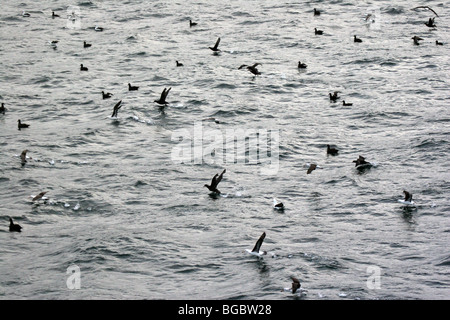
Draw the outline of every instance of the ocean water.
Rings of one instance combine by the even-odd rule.
[[[435,13],[425,9],[410,10],[424,4],[419,1],[279,1],[272,0],[192,1],[29,1],[15,2],[2,0],[0,18],[0,100],[8,110],[0,116],[0,299],[240,299],[245,300],[450,299],[450,182],[449,7],[442,1],[426,1],[436,13],[436,29],[423,25]],[[230,146],[222,153],[205,140],[199,145],[193,142],[200,127],[207,140],[213,132],[225,142],[235,141],[225,133],[248,138],[249,144],[226,162],[221,155],[234,155]],[[251,130],[270,134],[269,157],[254,162]],[[226,172],[219,185],[221,195],[212,195],[204,185],[225,168]],[[267,235],[261,248],[269,253],[261,258],[247,254],[264,231]],[[364,171],[356,170],[353,161],[361,155],[375,165]],[[291,286],[290,276],[298,277],[303,289],[295,295],[283,289]],[[405,207],[399,202],[405,189],[412,193],[415,207]],[[164,109],[154,103],[164,88],[171,88]],[[192,147],[182,162],[176,156],[183,141]],[[23,227],[22,233],[9,232],[9,216]],[[237,67],[258,63],[259,76]],[[112,108],[121,99],[123,104],[116,119],[111,119]],[[285,203],[285,211],[273,210],[273,197]],[[326,156],[327,143],[339,149],[338,156]],[[46,199],[32,203],[32,196],[47,190]],[[306,175],[307,163],[316,163],[320,168]],[[331,103],[328,94],[337,90],[341,99]],[[209,49],[220,36],[219,55]],[[20,153],[27,148],[27,163],[21,166]],[[112,98],[103,101],[101,91],[114,93]],[[31,126],[18,131],[17,119]],[[307,69],[297,69],[298,60],[308,64]],[[140,86],[138,91],[128,91],[127,84]],[[321,10],[321,16],[313,16],[313,7]],[[424,39],[414,46],[413,35]],[[314,35],[314,27],[324,31],[323,35]],[[104,27],[103,33],[94,31],[96,25]],[[80,71],[80,63],[89,68],[87,72]],[[364,42],[353,43],[354,34]],[[58,40],[56,49],[47,42]],[[354,104],[343,107],[342,99]],[[83,49],[83,40],[93,44]],[[199,24],[190,28],[189,19]],[[53,9],[60,17],[50,17]],[[176,67],[176,59],[185,65]],[[66,18],[74,12],[74,20]]]

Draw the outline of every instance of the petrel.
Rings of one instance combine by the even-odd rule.
[[[54,10],[53,12],[52,10],[52,18],[59,17],[61,17],[59,15],[55,14]]]
[[[309,174],[317,168],[317,165],[315,164],[310,164],[310,165],[307,171],[307,174]]]
[[[20,156],[21,158],[21,163],[23,167],[27,161],[26,158],[26,153],[29,151],[26,149],[24,150],[23,150]]]
[[[43,191],[45,192],[40,192],[39,194],[34,197],[33,198],[32,200],[33,202],[42,198],[47,192],[48,191]]]
[[[245,67],[253,74],[255,75],[259,75],[261,74],[257,68],[255,67],[262,64],[260,63],[256,63],[251,66],[249,66],[244,64],[242,65],[238,68],[239,70]]]
[[[354,35],[354,42],[356,42],[361,43],[362,41],[359,37],[358,39],[356,35]]]
[[[419,40],[423,40],[424,39],[417,36],[412,37],[413,40],[415,45],[419,45],[419,43],[420,45]]]
[[[220,192],[217,188],[218,184],[219,184],[223,177],[223,175],[226,171],[226,169],[225,168],[221,174],[217,174],[212,178],[211,185],[205,184],[204,186],[208,188],[209,190],[218,194],[220,194]]]
[[[13,220],[10,216],[9,218],[10,222],[9,229],[10,232],[21,232],[22,227],[18,224],[14,224],[13,221]]]
[[[29,124],[21,123],[21,121],[19,118],[18,123],[18,129],[20,130],[22,128],[28,128],[30,125]]]
[[[274,209],[279,210],[284,210],[284,208],[285,208],[283,203],[279,201],[275,198],[273,200]]]
[[[435,43],[437,44],[435,45],[443,45],[443,43],[438,41],[437,39]]]
[[[137,91],[139,87],[137,86],[132,86],[129,82],[128,85],[129,91]]]
[[[190,27],[198,25],[196,24],[198,23],[191,21],[193,20],[189,20],[190,22]]]
[[[355,167],[361,165],[370,164],[369,162],[365,161],[365,158],[361,156],[358,156],[360,157],[356,160],[353,160],[354,164],[355,162]]]
[[[120,102],[117,102],[113,109],[113,112],[111,117],[117,117],[118,112],[121,107],[122,100],[118,101]]]
[[[2,103],[0,109],[0,113],[5,114],[6,107],[5,109],[4,104],[5,103]]]
[[[292,291],[293,295],[299,288],[300,290],[301,285],[298,279],[294,277],[291,277],[292,281],[293,281],[292,284]]]
[[[179,67],[184,65],[178,61],[176,61],[176,66]]]
[[[318,35],[322,35],[323,33],[323,31],[321,30],[316,29],[318,28],[313,29],[315,30],[315,34]]]
[[[329,144],[327,146],[327,154],[336,155],[338,154],[338,150],[335,148],[331,148]]]
[[[91,44],[90,44],[85,41],[84,42],[83,47],[85,48],[90,47],[93,45]]]
[[[214,46],[215,47],[209,47],[212,51],[217,52],[222,50],[219,49],[218,48],[220,41],[220,37],[219,37],[216,42]]]
[[[320,11],[315,8],[314,9],[314,16],[319,16],[320,15]]]
[[[83,66],[83,64],[81,64],[80,67],[80,71],[88,71],[88,68]]]
[[[425,25],[431,28],[437,27],[436,26],[434,23],[434,21],[435,17],[431,18],[429,18],[429,21],[425,23]]]
[[[343,102],[343,106],[351,106],[354,104],[352,103],[346,103],[344,99]]]
[[[335,101],[341,97],[338,97],[338,91],[335,91],[333,94],[329,93],[330,100],[334,102],[337,102]]]
[[[111,93],[105,93],[103,90],[102,92],[102,98],[105,99],[111,98],[113,94]]]
[[[168,95],[170,90],[171,90],[171,86],[169,89],[165,88],[164,88],[163,92],[162,92],[159,100],[155,100],[153,101],[161,105],[166,105],[169,103],[166,101],[167,95]]]
[[[265,251],[260,251],[261,246],[265,238],[266,234],[264,231],[263,233],[258,240],[255,245],[253,249],[250,252],[250,249],[246,249],[247,252],[253,255],[260,257],[263,255],[265,255],[268,253]]]
[[[299,61],[298,64],[298,68],[301,69],[307,68],[307,65],[305,63],[301,63],[301,61]]]

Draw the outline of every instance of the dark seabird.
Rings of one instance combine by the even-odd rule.
[[[117,117],[118,111],[121,107],[122,100],[121,100],[117,103],[116,104],[113,109],[113,112],[111,117]]]
[[[22,123],[21,122],[20,118],[18,121],[18,129],[20,130],[22,128],[28,128],[29,126],[28,124]]]
[[[354,35],[354,42],[356,42],[361,43],[362,41],[359,37],[358,39],[356,35]]]
[[[137,86],[132,86],[129,82],[128,85],[129,91],[137,91],[139,87]]]
[[[351,106],[354,104],[352,103],[346,103],[344,99],[343,102],[343,106]]]
[[[438,41],[437,39],[435,43],[437,44],[435,45],[443,45],[443,43]]]
[[[333,94],[329,93],[330,100],[334,102],[336,102],[337,99],[339,99],[338,95],[338,91],[335,91]]]
[[[219,175],[217,174],[212,178],[211,185],[205,184],[204,187],[207,187],[209,190],[218,194],[220,194],[220,192],[217,188],[218,185],[222,179],[223,175],[226,171],[226,169],[224,169],[222,173]]]
[[[47,191],[43,192],[42,192],[37,195],[35,197],[34,196],[32,200],[33,202],[42,198],[47,192]]]
[[[155,100],[153,101],[161,105],[165,105],[169,103],[166,100],[167,97],[171,89],[170,87],[167,91],[167,88],[164,88],[163,92],[162,92],[159,100]]]
[[[95,26],[94,30],[100,32],[104,30],[103,27]]]
[[[292,284],[292,291],[293,295],[299,288],[300,290],[301,285],[298,279],[294,277],[291,277],[292,281],[293,281]]]
[[[417,36],[412,37],[413,41],[414,39],[414,44],[417,45],[419,45],[419,43],[420,45],[419,40],[423,40],[424,39]]]
[[[244,64],[242,65],[238,68],[239,70],[245,67],[253,74],[255,75],[259,75],[261,74],[257,68],[255,67],[262,64],[260,63],[256,63],[251,66],[249,66]]]
[[[320,11],[315,8],[314,9],[314,16],[319,16],[320,15]]]
[[[336,155],[338,154],[338,149],[334,148],[331,148],[330,145],[327,145],[327,154]]]
[[[18,224],[14,224],[13,221],[13,220],[10,216],[9,218],[10,222],[9,229],[10,232],[21,232],[22,227]]]
[[[261,246],[264,240],[266,235],[264,231],[263,233],[258,240],[255,245],[253,249],[250,252],[250,249],[246,249],[247,252],[253,255],[260,256],[265,255],[268,253],[265,251],[260,251]]]
[[[80,71],[88,71],[88,68],[83,66],[83,64],[81,64],[80,67]]]
[[[5,109],[4,104],[5,103],[2,103],[0,109],[0,113],[5,114],[6,107]]]
[[[103,99],[107,99],[112,97],[113,94],[111,93],[106,93],[103,91],[102,90],[102,95]]]
[[[310,165],[307,171],[307,174],[309,174],[318,167],[317,166],[316,164],[310,164]]]
[[[196,24],[198,23],[191,21],[193,20],[189,20],[190,22],[190,27],[198,25]]]
[[[432,9],[428,6],[420,6],[413,8],[410,10],[415,10],[421,8],[427,9],[431,11],[437,16],[439,17],[437,13]]]
[[[298,68],[301,69],[307,68],[307,65],[305,63],[301,63],[301,61],[299,61],[298,64]]]
[[[83,47],[85,48],[90,47],[93,45],[91,44],[90,44],[85,41],[84,42]]]
[[[434,23],[434,21],[435,17],[431,18],[429,18],[429,21],[425,23],[425,25],[431,28],[437,27],[436,26]]]
[[[365,161],[365,158],[361,156],[360,155],[358,159],[353,161],[355,163],[355,167],[361,165],[371,164],[369,162]]]
[[[317,28],[313,29],[315,30],[315,34],[318,35],[322,35],[323,33],[323,31],[321,30],[317,30]]]
[[[27,12],[23,11],[22,16],[25,17],[30,17],[31,15]]]
[[[414,201],[412,199],[412,194],[405,190],[403,190],[403,192],[405,196],[406,197],[402,200],[399,200],[397,201],[406,205],[414,205]]]
[[[22,166],[27,162],[26,157],[26,153],[29,151],[26,149],[24,150],[23,150],[20,156],[21,158],[21,162]]]
[[[209,47],[212,51],[217,52],[222,51],[219,49],[218,48],[220,41],[220,37],[219,37],[216,42],[214,46],[215,47]]]
[[[279,201],[275,198],[273,199],[274,209],[279,210],[284,210],[284,208],[285,208],[283,203]]]
[[[179,67],[184,65],[178,61],[176,61],[176,66]]]
[[[61,17],[59,15],[55,14],[54,10],[53,12],[52,10],[52,18],[59,17]]]

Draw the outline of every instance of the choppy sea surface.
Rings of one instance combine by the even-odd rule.
[[[252,300],[331,299],[450,299],[450,174],[449,7],[439,0],[424,3],[439,15],[421,7],[421,1],[277,1],[273,0],[191,1],[0,1],[0,99],[7,111],[0,115],[0,299],[247,299]],[[275,168],[263,174],[264,162],[240,161],[254,152],[250,144],[235,159],[224,162],[206,142],[194,151],[202,160],[176,161],[174,153],[182,142],[179,133],[193,132],[199,127],[206,133],[269,131],[279,134],[270,144]],[[204,185],[225,168],[226,172],[219,186],[221,195],[212,195]],[[261,248],[269,253],[261,258],[247,254],[264,231],[267,235]],[[352,161],[361,155],[375,166],[360,172]],[[398,203],[405,189],[413,194],[414,208]],[[155,103],[164,88],[171,88],[164,109]],[[302,290],[294,294],[288,291],[292,276],[300,279]],[[9,232],[9,216],[24,228],[21,233]],[[261,74],[256,76],[238,66],[256,63]],[[123,103],[116,119],[111,119],[112,108],[120,99]],[[273,210],[273,197],[285,203],[285,211]],[[326,155],[327,143],[340,150],[337,156]],[[220,36],[219,55],[209,49]],[[47,191],[45,198],[34,202],[30,199],[42,191]],[[341,98],[334,104],[328,95],[337,90]],[[307,175],[307,163],[315,163],[320,167]],[[434,16],[436,28],[428,28],[424,23]],[[21,164],[20,153],[28,149],[26,165]],[[31,127],[18,130],[18,118]],[[112,98],[103,100],[101,91],[114,93]],[[139,86],[139,91],[128,91],[127,83]],[[416,35],[424,39],[416,46],[411,38]],[[307,64],[307,69],[297,69],[298,60]],[[321,10],[321,16],[313,16],[313,7]],[[325,31],[323,35],[315,35],[314,28]],[[101,33],[94,30],[96,24],[104,28]],[[364,42],[352,42],[355,34]],[[80,63],[90,69],[80,72]],[[61,17],[51,18],[52,9]],[[56,49],[48,42],[58,40]],[[83,41],[93,44],[83,49]],[[189,19],[198,24],[190,28]],[[343,106],[343,100],[354,105]]]

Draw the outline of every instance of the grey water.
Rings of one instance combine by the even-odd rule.
[[[0,1],[0,100],[7,110],[0,117],[0,299],[238,299],[247,300],[450,299],[450,169],[449,2],[431,1],[424,3],[437,13],[434,29],[423,24],[436,14],[421,7],[421,1],[281,1],[269,0],[193,1]],[[200,148],[200,160],[177,161],[174,152],[182,143],[177,134],[191,132],[200,126],[204,132],[267,130],[279,134],[272,142],[273,171],[264,173],[265,162],[240,161],[254,151],[250,145],[233,161],[221,161],[219,151]],[[226,173],[218,186],[222,194],[213,196],[204,185],[225,168]],[[261,248],[269,253],[260,258],[248,254],[263,231],[267,235]],[[356,170],[353,161],[361,155],[374,165],[366,171]],[[172,88],[163,109],[155,103],[164,88]],[[402,205],[403,189],[413,193],[414,208]],[[300,279],[302,290],[294,294],[288,291],[292,276]],[[9,216],[24,228],[21,233],[9,232]],[[256,76],[238,66],[256,64],[261,74]],[[111,119],[112,108],[120,99],[123,103],[116,119]],[[273,210],[274,197],[285,204],[285,211]],[[337,156],[326,155],[327,143],[340,150]],[[306,175],[307,163],[315,163],[321,167]],[[220,36],[219,55],[209,49]],[[32,196],[47,190],[46,198],[33,202]],[[331,103],[328,94],[338,90],[340,99]],[[27,148],[27,162],[22,166],[19,154]],[[31,127],[18,130],[18,118]],[[114,93],[112,98],[103,100],[101,91]],[[139,86],[139,91],[128,91],[127,83]],[[416,35],[424,39],[416,46],[411,38]],[[298,60],[307,64],[307,69],[297,69]],[[323,35],[314,35],[314,27],[324,31]],[[321,16],[313,16],[314,7],[321,11]],[[94,30],[96,24],[104,28],[101,33]],[[353,43],[354,34],[364,42]],[[58,40],[56,49],[48,42]],[[190,28],[189,19],[199,24]],[[83,41],[93,44],[83,49]],[[82,63],[89,71],[79,71]],[[52,10],[61,17],[51,18]],[[176,59],[185,65],[177,68]],[[354,105],[343,106],[343,100]]]

